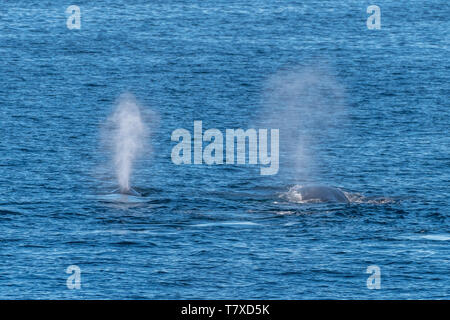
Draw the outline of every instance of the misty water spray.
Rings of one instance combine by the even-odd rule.
[[[145,144],[145,138],[147,135],[147,128],[143,119],[140,105],[132,94],[127,93],[120,96],[115,109],[110,119],[112,126],[111,138],[114,161],[114,166],[120,193],[129,193],[131,190],[131,179],[133,168],[135,161],[143,152]]]

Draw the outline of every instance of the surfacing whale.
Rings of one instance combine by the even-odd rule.
[[[346,195],[342,191],[337,188],[325,186],[294,186],[289,191],[289,197],[292,200],[302,202],[325,202],[346,203],[350,202]]]
[[[117,189],[113,191],[113,193],[118,194],[120,194],[134,196],[140,197],[142,195],[134,189],[130,187],[129,189]]]

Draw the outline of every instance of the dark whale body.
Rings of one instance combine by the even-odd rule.
[[[295,192],[300,195],[302,201],[307,201],[328,202],[345,203],[349,203],[349,199],[347,197],[342,191],[337,188],[325,186],[304,186],[296,188]]]

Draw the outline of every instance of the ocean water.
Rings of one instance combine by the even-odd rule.
[[[76,1],[69,3],[65,1],[25,1],[3,2],[0,12],[0,299],[448,299],[450,295],[450,192],[449,85],[450,81],[449,24],[450,7],[448,1],[274,1],[263,0],[241,1]],[[277,175],[261,176],[259,165],[173,165],[171,133],[181,127],[193,132],[193,121],[202,120],[204,129],[280,128],[280,169]],[[117,186],[110,150],[104,147],[110,136],[103,131],[118,96],[130,91],[152,117],[147,119],[149,149],[135,162],[131,183],[143,196],[119,196],[111,193]],[[351,203],[303,203],[294,190],[311,183],[337,187],[346,192]],[[81,8],[81,29],[67,29],[65,9],[73,3]],[[368,30],[366,8],[374,3],[381,8],[381,30]],[[81,289],[68,289],[66,269],[73,264],[81,269]],[[380,269],[380,289],[368,289],[369,265]]]

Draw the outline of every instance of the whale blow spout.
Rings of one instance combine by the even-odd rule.
[[[110,136],[112,149],[114,156],[114,164],[117,180],[119,187],[119,193],[135,195],[140,193],[131,188],[131,178],[135,162],[145,149],[146,145],[145,141],[148,133],[148,130],[141,112],[141,107],[133,95],[128,94],[122,94],[118,100],[117,106],[109,120],[112,126],[112,130]]]
[[[294,186],[288,191],[287,196],[288,200],[295,202],[306,203],[313,202],[325,202],[344,203],[348,203],[350,202],[344,192],[337,188],[325,186]]]

